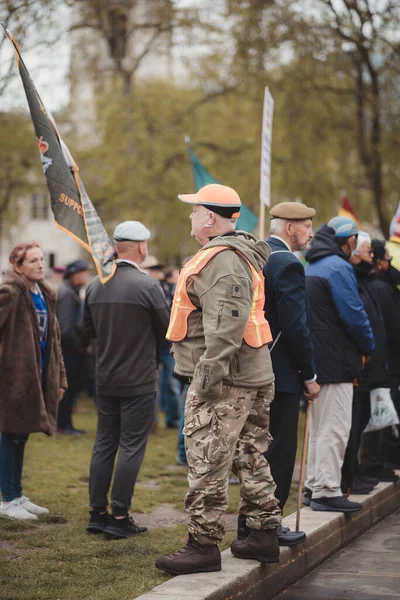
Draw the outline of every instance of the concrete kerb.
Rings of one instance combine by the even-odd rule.
[[[140,596],[137,600],[228,600],[269,600],[289,585],[300,579],[331,555],[363,533],[373,525],[397,509],[399,505],[400,495],[400,485],[391,483],[381,483],[367,496],[351,496],[350,499],[361,502],[362,510],[356,513],[344,514],[338,513],[316,512],[304,506],[301,511],[301,529],[307,533],[307,541],[293,548],[281,548],[281,556],[279,564],[261,565],[255,561],[235,559],[229,549],[222,553],[222,572],[180,576],[167,581],[153,589],[150,593]],[[295,529],[295,513],[282,520],[284,525]]]

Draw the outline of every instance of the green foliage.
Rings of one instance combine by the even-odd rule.
[[[168,261],[177,256],[181,258],[195,251],[197,247],[189,238],[188,208],[177,200],[177,193],[194,191],[188,154],[184,142],[184,135],[189,133],[199,159],[218,180],[237,189],[243,200],[254,212],[258,213],[261,114],[262,96],[257,89],[253,94],[229,91],[208,102],[202,102],[205,93],[200,89],[184,89],[162,81],[137,85],[133,96],[104,95],[99,102],[97,124],[98,144],[77,156],[85,183],[105,222],[131,218],[142,220],[153,230],[152,250]],[[307,78],[301,76],[314,66],[302,59],[270,74],[269,84],[275,99],[275,115],[273,129],[272,201],[294,200],[298,197],[318,209],[318,222],[329,219],[337,212],[341,188],[346,188],[356,208],[362,210],[365,221],[371,217],[365,180],[353,143],[354,125],[350,108],[344,103],[339,105],[317,90],[309,89]]]
[[[42,173],[40,166],[40,161],[32,125],[26,116],[20,113],[11,113],[0,113],[0,129],[2,133],[2,142],[0,146],[0,221],[9,222],[16,219],[18,212],[18,207],[16,200],[33,191],[40,186]]]

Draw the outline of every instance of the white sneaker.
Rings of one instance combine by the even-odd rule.
[[[10,502],[5,504],[1,501],[0,508],[0,517],[4,517],[17,520],[37,520],[37,516],[29,512],[22,507],[20,503],[19,499],[15,499]]]
[[[19,501],[19,505],[26,511],[31,514],[36,515],[42,515],[47,514],[49,513],[49,509],[37,505],[29,501],[29,500],[30,499],[23,495],[18,499]]]

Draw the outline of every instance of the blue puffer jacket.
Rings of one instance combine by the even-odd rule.
[[[318,383],[330,383],[351,382],[360,376],[362,369],[362,355],[371,355],[374,349],[374,339],[368,318],[358,292],[357,282],[351,265],[345,255],[336,243],[333,229],[324,225],[316,232],[314,240],[306,258],[309,263],[306,270],[306,283],[308,303],[309,326],[314,352]]]

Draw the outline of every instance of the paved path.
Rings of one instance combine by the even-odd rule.
[[[278,596],[275,600],[391,600],[400,599],[400,509],[382,521],[375,526],[297,583]]]

